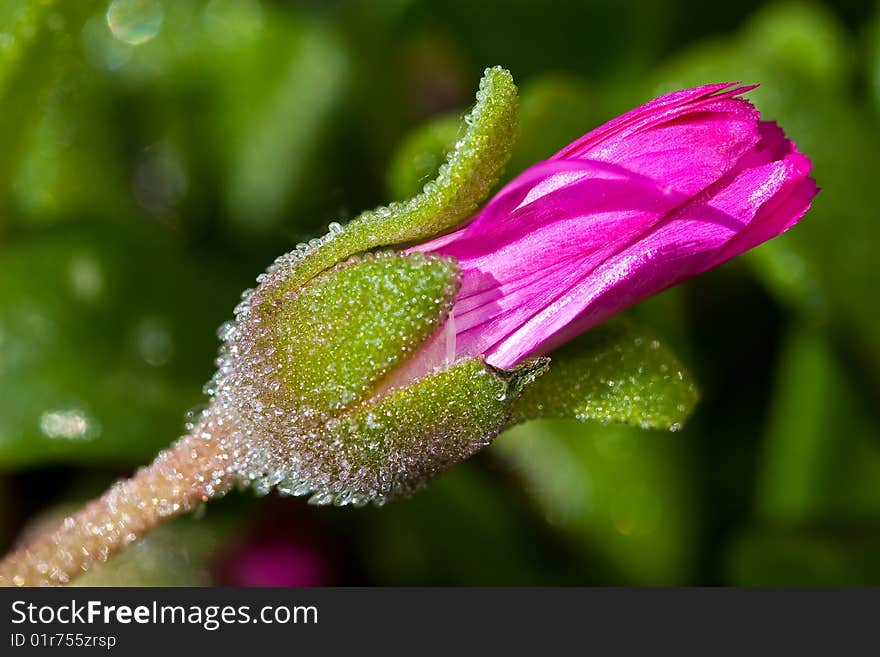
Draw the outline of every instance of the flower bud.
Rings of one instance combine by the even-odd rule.
[[[533,357],[554,350],[644,298],[716,266],[788,229],[804,215],[817,191],[809,161],[775,124],[766,122],[741,95],[749,89],[722,84],[681,91],[653,101],[597,129],[517,177],[477,211],[507,159],[515,130],[516,90],[508,72],[487,68],[463,138],[457,141],[436,179],[411,200],[368,212],[311,246],[280,258],[238,308],[236,322],[225,329],[220,368],[211,387],[215,427],[223,426],[233,471],[262,492],[274,487],[295,495],[312,494],[312,502],[361,505],[411,493],[430,478],[488,444],[508,423],[549,416],[627,422],[645,427],[678,429],[697,401],[696,388],[674,356],[636,329],[609,326],[557,353],[561,367],[513,408],[520,391],[546,369],[547,359]],[[340,261],[376,248],[426,239],[403,253],[381,253]],[[437,237],[465,220],[466,226]]]
[[[351,259],[322,273],[303,285],[294,284],[296,262],[285,262],[271,271],[237,309],[236,323],[225,328],[219,371],[209,389],[228,426],[235,427],[225,446],[240,478],[264,493],[276,485],[281,492],[296,495],[312,494],[312,502],[361,505],[411,493],[432,477],[488,444],[503,427],[523,386],[543,370],[544,360],[531,361],[509,372],[491,368],[475,357],[416,379],[395,376],[445,323],[458,290],[458,271],[454,261],[435,256],[386,252]]]

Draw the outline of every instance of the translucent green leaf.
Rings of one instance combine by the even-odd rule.
[[[52,98],[23,137],[21,158],[15,163],[9,196],[12,212],[10,218],[17,225],[29,228],[40,228],[65,221],[75,221],[83,217],[115,221],[125,220],[135,208],[126,163],[117,148],[118,133],[108,127],[115,119],[104,96],[105,89],[93,76],[84,74],[78,77],[74,92],[52,94]]]
[[[832,11],[816,3],[800,2],[781,2],[765,7],[754,14],[738,32],[719,38],[705,40],[681,52],[660,67],[652,83],[657,91],[666,92],[689,85],[695,80],[735,79],[716,77],[737,67],[743,82],[758,82],[762,85],[748,95],[760,104],[776,110],[790,104],[799,104],[799,98],[779,91],[793,87],[842,90],[851,76],[852,55],[846,29]]]
[[[0,251],[0,401],[0,466],[72,461],[138,463],[148,458],[182,432],[186,409],[202,402],[201,387],[212,371],[215,346],[209,338],[226,313],[235,288],[222,271],[194,260],[182,265],[177,252],[162,241],[143,234],[109,236],[105,228],[100,234],[86,230],[63,230],[16,242],[14,247]]]
[[[867,70],[863,72],[867,75],[867,82],[870,92],[871,98],[875,111],[880,109],[880,11],[875,10],[875,14],[868,29],[867,39],[868,43],[866,58],[868,64]]]
[[[233,77],[234,81],[247,86],[247,94],[235,83],[217,85],[224,96],[217,128],[217,146],[226,152],[227,164],[225,198],[230,217],[239,231],[248,233],[263,232],[279,224],[296,200],[307,192],[320,146],[340,104],[348,81],[349,67],[342,45],[334,32],[320,25],[304,22],[301,26],[273,15],[271,25],[264,27],[258,41],[226,58],[226,66],[217,75]]]
[[[548,158],[564,146],[591,130],[603,121],[595,101],[584,84],[575,77],[559,75],[546,75],[531,80],[521,91],[519,136],[513,150],[508,170],[510,178],[537,162]]]
[[[880,319],[874,299],[880,282],[873,239],[876,223],[870,209],[876,202],[873,186],[874,173],[880,166],[880,137],[864,98],[853,93],[848,82],[853,76],[852,38],[831,10],[815,3],[780,3],[759,11],[735,36],[705,42],[678,55],[659,70],[649,91],[653,94],[714,80],[741,80],[762,85],[748,94],[766,120],[777,121],[814,164],[813,174],[821,190],[808,214],[791,230],[745,255],[742,262],[750,265],[771,293],[788,306],[818,321],[831,323],[849,336],[848,343],[873,365],[875,381],[880,375],[880,343],[876,339],[876,327]]]
[[[204,527],[188,527],[189,531],[182,531],[180,522],[159,526],[105,563],[99,563],[73,582],[74,587],[100,587],[131,586],[154,587],[205,586],[210,584],[206,563],[193,554],[193,546],[211,538]]]
[[[211,583],[210,566],[223,544],[235,538],[241,531],[242,513],[236,510],[231,513],[227,504],[223,510],[214,509],[205,517],[188,516],[173,519],[155,529],[106,561],[94,563],[88,571],[77,578],[73,586],[93,586],[97,587],[118,586],[205,586]],[[65,491],[66,502],[43,511],[29,521],[18,540],[25,540],[57,527],[64,518],[81,508],[89,500],[79,494],[79,488],[92,489],[91,484]]]
[[[833,521],[864,522],[880,522],[880,449],[870,411],[853,385],[827,338],[817,331],[801,328],[788,335],[780,362],[758,479],[757,514],[760,520],[785,526],[812,526]]]
[[[288,294],[286,281],[280,289],[261,289],[256,305],[260,326],[268,326],[268,333],[258,341],[255,353],[249,357],[261,363],[260,372],[271,366],[273,373],[271,380],[258,376],[254,385],[265,389],[266,398],[302,413],[313,413],[319,418],[335,413],[367,395],[374,394],[378,381],[395,367],[412,356],[419,346],[440,327],[451,307],[458,288],[458,269],[452,261],[420,254],[406,255],[386,252],[349,261],[324,273],[299,290]]]
[[[545,370],[544,360],[527,362],[512,371],[500,371],[486,366],[481,359],[470,359],[443,371],[427,376],[405,387],[394,389],[375,403],[342,420],[333,433],[341,445],[346,467],[354,471],[364,468],[375,474],[383,497],[396,497],[410,494],[450,467],[468,458],[491,442],[506,423],[512,406],[521,391]],[[318,502],[326,504],[328,495],[318,492]]]
[[[24,3],[13,0],[3,0],[0,4],[0,23],[3,27],[3,34],[0,40],[0,89],[4,93],[11,91],[25,92],[25,88],[18,85],[26,82],[26,74],[33,78],[35,74],[58,73],[65,63],[56,57],[64,50],[71,51],[77,44],[65,31],[69,20],[74,20],[74,24],[81,24],[81,17],[103,6],[102,2],[67,3],[60,0]],[[33,92],[39,86],[59,80],[52,75],[42,77],[38,75],[28,85]]]
[[[521,498],[473,461],[458,465],[410,500],[363,512],[346,520],[364,522],[354,525],[359,557],[372,581],[385,585],[414,586],[567,585],[601,580],[601,575],[588,566],[573,564],[569,553],[559,547],[556,537],[547,535],[522,506]]]
[[[880,547],[880,535],[875,530],[862,528],[852,531],[779,531],[751,532],[734,540],[728,550],[725,560],[726,583],[735,586],[793,586],[797,587],[852,586],[875,586],[880,584],[880,564],[876,558]]]
[[[526,390],[515,407],[512,422],[520,422],[536,418],[573,418],[584,421],[621,422],[646,428],[679,429],[698,401],[698,390],[683,365],[655,336],[625,321],[619,319],[606,322],[553,353],[549,373]]]
[[[584,559],[591,557],[602,564],[595,569],[611,581],[647,585],[683,584],[692,574],[692,556],[696,546],[695,508],[688,456],[690,451],[685,432],[650,435],[636,428],[619,425],[602,426],[561,420],[540,420],[505,431],[490,448],[490,452],[510,468],[531,501],[550,527]]]
[[[691,483],[688,473],[686,437],[681,434],[648,435],[632,427],[540,419],[508,430],[490,447],[493,453],[513,468],[533,502],[549,523],[581,551],[604,558],[603,571],[613,580],[652,585],[683,583],[690,577],[690,559],[695,546],[695,511],[690,503]],[[543,417],[620,422],[658,428],[678,428],[691,412],[697,400],[697,390],[678,359],[651,334],[620,318],[600,325],[563,348],[552,353],[549,371],[525,391],[513,411],[514,422]]]
[[[233,537],[229,531],[224,532],[218,531],[215,515],[208,521],[191,517],[175,519],[158,527],[104,563],[98,563],[76,580],[73,585],[77,587],[94,587],[133,586],[156,587],[210,586],[210,560],[218,550],[218,543],[224,539],[228,541]]]
[[[396,151],[387,174],[387,187],[392,198],[405,199],[418,195],[427,183],[435,178],[440,168],[446,160],[446,156],[464,131],[464,127],[458,114],[440,116],[428,122],[408,135]]]
[[[511,178],[537,162],[546,158],[593,127],[598,123],[598,112],[583,84],[570,76],[552,75],[537,78],[523,88],[520,95],[519,124],[518,137],[513,147],[505,178]],[[405,198],[417,194],[427,182],[436,175],[448,152],[465,132],[458,115],[444,115],[431,120],[410,133],[396,151],[387,177],[389,192],[395,198]]]
[[[47,108],[61,106],[78,93],[86,68],[80,52],[79,30],[88,15],[104,4],[96,2],[62,2],[56,1],[23,3],[10,0],[0,2],[0,23],[3,27],[0,37],[0,108],[0,149],[3,153],[0,163],[0,202],[6,203],[16,181],[15,171],[19,164],[19,159],[32,141]],[[51,143],[49,151],[55,154],[67,150]],[[67,126],[63,133],[68,136],[75,126]]]

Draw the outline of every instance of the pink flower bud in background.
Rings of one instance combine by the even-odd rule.
[[[527,355],[548,351],[641,300],[707,270],[786,231],[805,214],[818,190],[810,174],[811,163],[773,122],[761,121],[758,111],[739,95],[753,88],[716,84],[672,93],[652,101],[592,131],[547,160],[533,165],[510,182],[462,229],[411,249],[457,258],[463,280],[443,340],[446,360],[481,355],[495,367],[510,368]]]
[[[284,541],[267,541],[251,545],[235,555],[227,566],[224,584],[242,587],[301,587],[326,585],[326,580],[323,563],[319,556],[305,546],[297,545]]]
[[[293,514],[283,505],[278,505],[276,514],[263,519],[247,538],[222,556],[214,570],[215,582],[220,585],[242,587],[303,587],[326,586],[332,584],[334,579],[334,569],[329,558],[325,556],[329,549],[320,529],[301,514]]]

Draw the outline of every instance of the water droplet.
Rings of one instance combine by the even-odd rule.
[[[99,433],[95,423],[89,419],[81,409],[60,409],[43,412],[40,417],[40,429],[43,434],[52,439],[75,440],[90,440],[96,438]]]
[[[163,7],[158,0],[113,0],[106,13],[106,22],[114,37],[124,43],[135,46],[143,44],[151,40],[159,33],[164,15]]]
[[[218,329],[217,334],[219,339],[224,342],[231,337],[234,332],[236,327],[234,322],[228,321],[222,324]]]
[[[334,495],[328,492],[319,492],[311,496],[308,501],[308,504],[318,506],[323,506],[331,504],[333,501]]]
[[[148,317],[141,320],[135,328],[134,342],[137,353],[147,364],[154,366],[160,366],[166,364],[171,358],[173,351],[173,343],[170,331],[164,321],[156,317]]]

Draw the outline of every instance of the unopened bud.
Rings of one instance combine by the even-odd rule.
[[[412,493],[426,481],[487,445],[503,428],[524,385],[543,371],[545,360],[532,360],[509,372],[492,368],[476,357],[413,379],[394,377],[444,325],[458,289],[458,271],[454,261],[433,256],[387,252],[355,258],[322,273],[303,286],[290,286],[290,267],[276,267],[238,310],[236,323],[226,331],[220,367],[211,388],[216,400],[212,407],[233,430],[227,446],[239,477],[265,493],[273,487],[286,494],[309,495],[314,503],[362,505]]]

